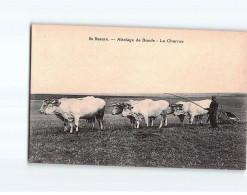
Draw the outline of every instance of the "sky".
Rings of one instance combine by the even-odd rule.
[[[39,25],[32,25],[31,50],[31,94],[42,93],[57,94],[104,93],[222,93],[226,92],[235,93],[247,93],[247,36],[246,32],[216,31],[185,30],[142,28],[99,27],[87,26]],[[108,41],[100,41],[95,38],[108,38]],[[132,39],[135,41],[118,41],[118,39]],[[153,40],[156,42],[143,42],[143,38],[147,40]],[[176,42],[170,42],[167,40],[179,40]],[[89,36],[93,39],[89,41]],[[135,39],[140,39],[139,43]]]

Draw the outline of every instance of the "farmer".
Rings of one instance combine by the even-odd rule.
[[[217,121],[216,117],[218,108],[218,103],[216,101],[216,96],[212,96],[212,101],[209,108],[209,115],[210,123],[213,129],[214,128],[219,128],[217,125]]]

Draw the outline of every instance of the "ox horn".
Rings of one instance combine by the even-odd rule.
[[[57,100],[58,99],[53,99],[53,100],[54,101],[50,102],[56,106],[58,106],[62,103]]]
[[[131,104],[127,103],[122,103],[125,105],[123,107],[131,108],[132,110],[133,106]]]
[[[50,102],[54,100],[49,99],[45,99],[44,102]]]
[[[173,103],[169,105],[171,106],[169,107],[176,107],[178,105]]]
[[[127,105],[127,103],[120,103],[122,104],[118,104],[121,105],[122,107],[126,107]]]
[[[118,106],[122,104],[120,103],[115,103],[117,104],[111,104],[114,106]]]

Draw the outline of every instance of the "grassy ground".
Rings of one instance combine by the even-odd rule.
[[[127,101],[130,98],[106,97],[107,107],[104,122],[104,130],[99,130],[98,126],[93,130],[86,125],[84,120],[80,120],[79,131],[72,134],[63,131],[63,123],[54,116],[41,115],[38,111],[41,105],[41,101],[31,101],[30,108],[30,125],[29,148],[29,162],[42,163],[62,163],[79,164],[102,165],[167,167],[206,168],[231,169],[245,169],[246,165],[246,124],[228,124],[220,125],[220,129],[210,129],[206,123],[204,126],[190,125],[181,126],[177,117],[169,116],[168,121],[168,127],[157,130],[159,120],[157,119],[155,123],[155,127],[150,128],[146,128],[144,122],[141,123],[141,128],[137,130],[130,127],[129,120],[120,116],[114,116],[110,114],[112,107],[110,107],[111,103]],[[241,97],[221,97],[217,100],[224,108],[238,115],[242,121],[246,120],[245,98]],[[170,98],[169,102],[174,101]]]

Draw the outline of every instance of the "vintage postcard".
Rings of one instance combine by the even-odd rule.
[[[98,165],[151,167],[196,168],[227,169],[245,170],[246,166],[247,74],[247,32],[162,29],[156,28],[135,28],[55,25],[31,25],[31,43],[29,141],[28,162],[33,163],[42,163]]]

